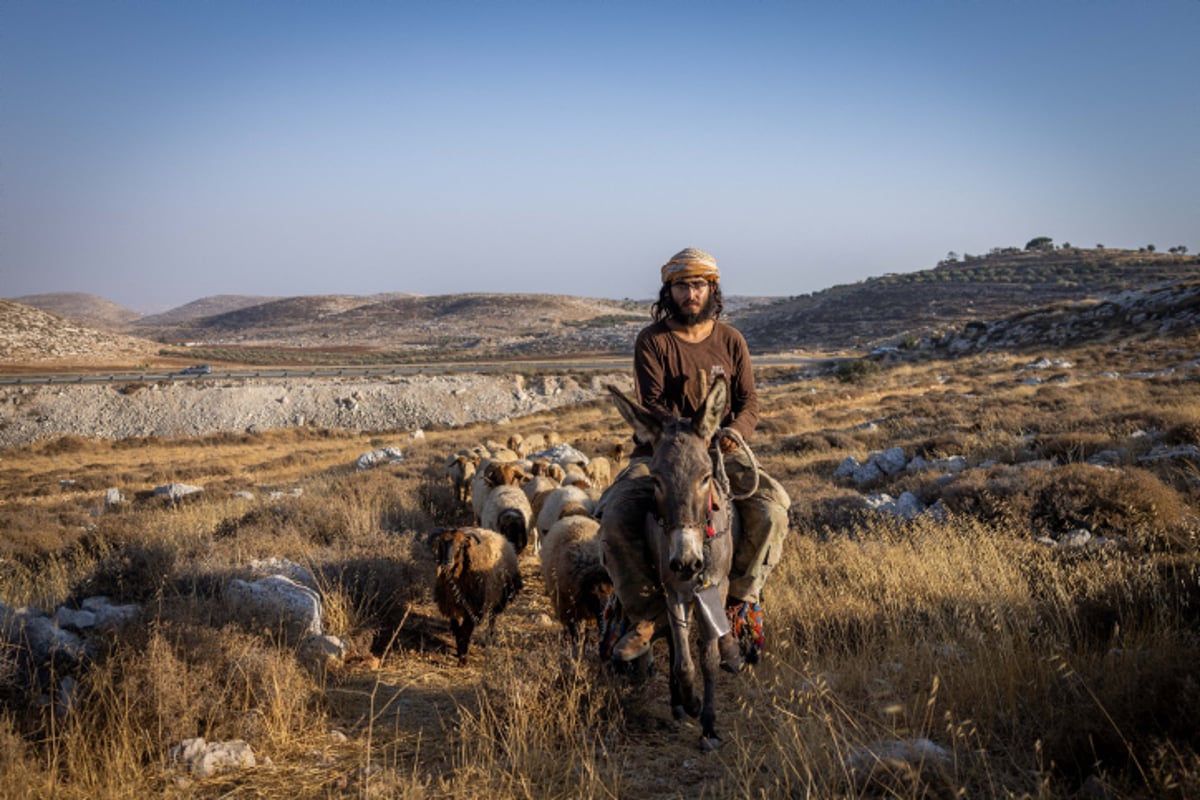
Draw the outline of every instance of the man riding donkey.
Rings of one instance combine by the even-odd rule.
[[[757,664],[764,646],[761,592],[767,577],[779,559],[788,528],[789,496],[780,484],[760,470],[747,444],[759,421],[759,406],[748,348],[740,332],[719,320],[723,307],[717,263],[711,254],[689,247],[674,255],[661,269],[662,287],[651,312],[655,321],[638,334],[634,355],[635,385],[638,403],[664,421],[694,417],[715,380],[728,381],[728,405],[711,451],[715,461],[726,469],[742,527],[735,540],[728,594],[723,609],[719,597],[698,593],[701,615],[716,631],[723,668],[736,672],[745,663]],[[614,598],[607,611],[600,644],[602,660],[631,661],[647,653],[653,641],[667,630],[667,612],[657,575],[645,555],[644,525],[603,525],[604,560],[614,584]],[[640,519],[654,508],[655,480],[649,470],[650,443],[638,442],[628,465],[600,499],[595,513],[603,520],[605,512]]]

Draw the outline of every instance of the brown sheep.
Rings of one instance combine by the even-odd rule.
[[[561,471],[561,467],[557,467],[552,461],[544,458],[529,459],[529,471],[532,476],[537,477],[541,476],[552,477],[550,473],[552,469],[556,468]],[[561,481],[561,475],[554,480]]]
[[[609,459],[613,467],[619,469],[622,465],[628,454],[626,443],[623,441],[617,441],[612,443],[606,448],[602,454]]]
[[[542,553],[542,574],[545,588],[555,613],[573,640],[578,640],[580,635],[579,625],[589,620],[599,621],[613,588],[612,580],[602,564],[602,545],[597,535],[600,522],[588,516],[570,515],[558,520],[550,529],[545,538]]]
[[[562,465],[555,463],[547,463],[544,469],[543,474],[561,484],[566,474],[566,473]]]
[[[429,543],[434,552],[437,566],[434,595],[438,609],[449,621],[451,631],[455,638],[456,652],[460,666],[465,663],[472,631],[481,620],[487,619],[489,639],[494,632],[495,616],[502,612],[523,587],[516,555],[510,543],[496,532],[480,528],[439,529],[430,534]]]

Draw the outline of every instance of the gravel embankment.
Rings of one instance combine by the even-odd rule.
[[[599,398],[607,382],[629,389],[632,379],[625,372],[591,375],[582,382],[566,375],[461,375],[384,378],[272,379],[167,381],[140,384],[30,385],[0,388],[0,449],[73,434],[113,440],[141,436],[173,437],[223,432],[242,432],[303,425],[367,431],[414,430],[433,425],[456,426],[478,421],[497,421]]]

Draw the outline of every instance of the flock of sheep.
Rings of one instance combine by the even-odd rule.
[[[445,474],[459,502],[471,504],[476,526],[435,530],[429,538],[438,568],[433,594],[439,610],[450,622],[460,664],[465,662],[471,635],[477,624],[486,619],[491,631],[497,617],[523,587],[517,559],[526,549],[541,560],[541,573],[553,610],[573,639],[579,639],[581,623],[599,619],[614,587],[602,562],[598,520],[592,515],[597,501],[625,457],[623,443],[611,444],[606,453],[589,458],[554,435],[538,433],[525,437],[514,433],[505,444],[490,442],[454,453],[445,460]]]

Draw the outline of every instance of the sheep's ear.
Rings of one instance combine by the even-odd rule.
[[[693,426],[699,436],[706,442],[710,440],[724,415],[728,390],[726,379],[722,377],[714,382],[693,420]]]
[[[610,384],[605,387],[610,391],[621,415],[634,428],[634,436],[639,441],[652,444],[657,443],[662,433],[662,424],[653,414],[626,396],[616,387]]]

